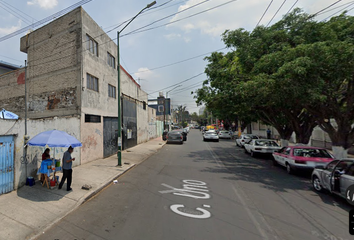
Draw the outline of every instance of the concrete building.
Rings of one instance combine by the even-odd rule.
[[[75,150],[74,154],[76,158],[74,165],[82,164],[115,154],[117,150],[118,123],[117,96],[117,46],[101,28],[82,8],[79,7],[69,13],[34,31],[21,38],[20,51],[27,53],[28,63],[26,76],[23,68],[0,77],[0,107],[15,113],[21,117],[19,121],[0,121],[0,137],[11,136],[15,147],[14,152],[15,172],[14,189],[23,184],[26,179],[25,175],[34,175],[38,166],[35,162],[41,155],[43,149],[30,147],[27,161],[21,161],[23,146],[25,106],[25,80],[27,84],[28,134],[31,137],[43,131],[54,129],[65,131],[74,136],[82,142],[83,147]],[[150,130],[147,93],[143,91],[138,83],[121,67],[122,129],[123,150],[149,140],[155,135]],[[56,157],[60,158],[66,149],[56,149]],[[21,163],[26,162],[30,163],[25,166]],[[26,170],[28,174],[22,174]]]

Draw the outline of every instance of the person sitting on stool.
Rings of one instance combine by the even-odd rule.
[[[50,149],[48,148],[47,147],[42,155],[42,161],[48,159],[50,159]],[[41,176],[41,180],[39,180],[43,183],[45,179],[45,174],[42,173]]]
[[[63,176],[59,185],[59,189],[61,189],[66,179],[67,179],[67,191],[71,191],[72,190],[71,186],[72,178],[72,162],[76,159],[71,157],[71,153],[73,152],[73,148],[70,146],[63,156],[63,162],[62,166],[63,170]]]

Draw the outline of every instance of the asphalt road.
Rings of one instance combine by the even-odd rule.
[[[192,130],[188,136],[188,140],[182,145],[165,145],[162,150],[121,177],[118,184],[111,185],[94,198],[63,219],[38,239],[79,239],[172,240],[176,239],[207,240],[229,239],[252,240],[265,239],[274,240],[299,239],[303,240],[320,239],[341,240],[354,238],[348,234],[348,212],[351,208],[343,199],[325,194],[318,194],[312,190],[308,174],[288,175],[284,169],[272,165],[269,158],[252,158],[234,144],[233,140],[220,140],[220,142],[203,142],[200,130]]]

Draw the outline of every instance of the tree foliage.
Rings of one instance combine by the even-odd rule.
[[[326,22],[317,22],[310,16],[296,9],[281,20],[270,27],[259,26],[251,32],[241,29],[226,31],[221,37],[230,51],[226,54],[220,53],[213,53],[205,59],[209,62],[205,70],[208,77],[203,87],[196,92],[197,103],[203,102],[221,116],[232,114],[247,121],[260,120],[275,127],[283,139],[288,139],[295,130],[298,142],[307,143],[314,127],[318,125],[329,134],[334,146],[340,146],[347,149],[354,143],[354,131],[353,127],[354,119],[354,17],[348,16],[345,13]]]

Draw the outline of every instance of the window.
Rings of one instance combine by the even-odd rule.
[[[146,103],[147,102],[143,101],[143,110],[146,110]]]
[[[115,59],[108,51],[107,53],[107,61],[108,65],[112,67],[113,68],[115,68]]]
[[[101,121],[101,116],[95,115],[85,114],[85,122],[100,123]]]
[[[87,73],[87,88],[98,92],[99,91],[98,84],[98,78],[95,77]]]
[[[113,85],[108,84],[108,96],[114,98],[116,98],[116,87],[112,86]]]
[[[98,56],[98,44],[93,38],[88,35],[86,35],[87,46],[87,50],[88,50],[95,55]]]

